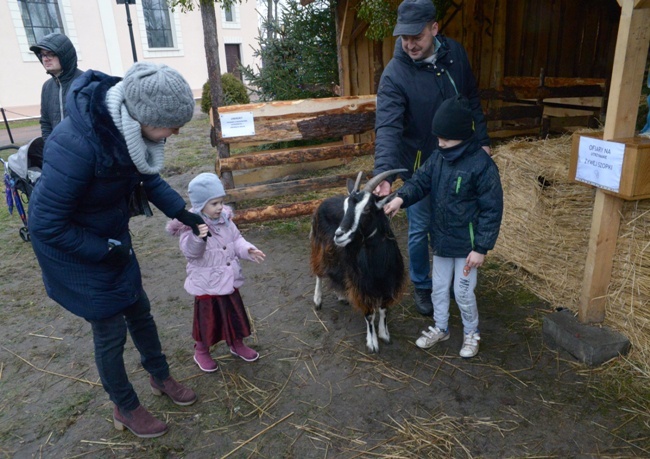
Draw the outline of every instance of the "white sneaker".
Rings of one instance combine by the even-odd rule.
[[[479,332],[476,331],[465,334],[464,339],[463,345],[460,351],[460,356],[464,358],[469,358],[474,357],[478,353],[480,336]]]
[[[421,336],[416,340],[416,344],[419,348],[426,349],[430,348],[438,342],[443,341],[449,339],[450,335],[448,330],[442,330],[437,327],[433,327],[429,326],[427,331],[423,331]]]

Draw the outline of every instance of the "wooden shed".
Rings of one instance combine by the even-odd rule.
[[[441,32],[465,45],[480,88],[500,88],[505,77],[539,76],[543,68],[545,76],[571,78],[598,78],[610,80],[621,8],[616,0],[454,0],[440,21]],[[339,50],[341,95],[363,95],[376,93],[376,85],[384,67],[392,57],[395,44],[395,37],[386,37],[383,42],[370,41],[366,36],[368,24],[358,18],[356,13],[360,0],[340,0],[336,7],[337,38]],[[400,1],[390,0],[397,5]]]

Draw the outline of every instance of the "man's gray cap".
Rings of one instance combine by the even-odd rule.
[[[411,36],[420,35],[426,24],[436,19],[436,9],[431,0],[405,0],[398,6],[398,14],[397,23],[393,32],[393,36]]]

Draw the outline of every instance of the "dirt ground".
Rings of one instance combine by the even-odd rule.
[[[314,281],[308,270],[308,219],[242,227],[243,235],[268,255],[264,264],[243,263],[247,281],[241,291],[255,330],[249,341],[262,354],[258,362],[248,363],[232,357],[223,343],[212,349],[221,369],[213,374],[202,373],[192,360],[192,298],[182,289],[186,270],[175,239],[164,234],[165,217],[154,208],[154,217],[131,220],[134,242],[162,342],[174,376],[194,388],[200,399],[194,406],[180,407],[153,395],[133,344],[128,340],[125,356],[131,380],[144,405],[171,427],[165,436],[147,441],[113,429],[111,405],[99,382],[93,359],[90,328],[85,321],[70,314],[46,297],[31,246],[18,238],[19,221],[15,216],[2,221],[0,257],[0,457],[14,458],[355,458],[524,457],[535,458],[650,457],[649,419],[621,395],[623,382],[611,379],[612,372],[583,366],[563,352],[549,349],[542,340],[542,318],[553,309],[517,284],[503,265],[492,263],[481,271],[478,290],[482,341],[479,355],[466,361],[458,356],[462,332],[457,308],[452,304],[451,339],[425,352],[416,347],[413,340],[433,321],[416,313],[410,291],[388,315],[392,344],[380,343],[380,354],[366,354],[364,318],[326,290],[322,310],[315,313],[312,301]],[[203,160],[189,168],[169,167],[167,180],[182,193],[194,173],[212,170],[211,149],[199,148]],[[406,227],[403,217],[393,220],[404,255]]]

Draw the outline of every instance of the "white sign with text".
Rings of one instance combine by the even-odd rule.
[[[579,145],[576,174],[576,180],[593,185],[597,187],[615,192],[619,191],[623,162],[625,151],[625,144],[581,136]]]
[[[255,127],[252,112],[239,112],[241,113],[223,114],[219,115],[221,123],[222,137],[225,138],[229,137],[248,136],[255,135]]]

